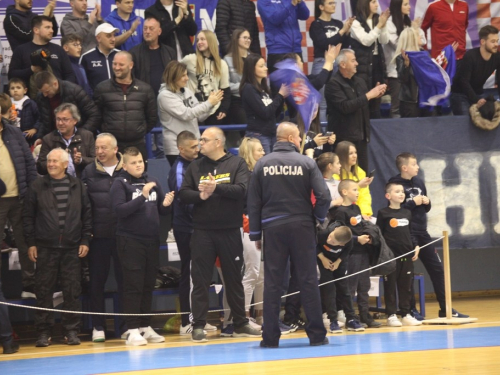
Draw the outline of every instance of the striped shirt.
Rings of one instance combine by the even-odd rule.
[[[69,190],[69,179],[65,174],[65,177],[61,179],[51,179],[51,185],[54,192],[56,196],[59,224],[60,232],[62,233],[64,229],[68,202]]]

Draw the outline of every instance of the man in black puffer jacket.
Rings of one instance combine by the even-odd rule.
[[[137,79],[132,76],[133,62],[132,56],[129,52],[121,51],[115,55],[113,62],[114,78],[101,82],[94,91],[94,100],[102,115],[102,122],[101,131],[113,134],[118,142],[119,151],[123,153],[126,147],[137,147],[143,156],[143,160],[147,160],[146,146],[144,136],[155,127],[157,120],[157,105],[155,95],[150,85]]]
[[[45,135],[56,129],[53,110],[63,103],[71,103],[75,105],[81,115],[81,119],[77,124],[77,128],[82,128],[94,132],[100,128],[101,116],[97,108],[91,99],[82,87],[76,84],[58,79],[51,73],[47,71],[39,72],[35,77],[35,84],[39,91],[36,100],[40,115],[41,125],[37,136],[40,140]]]
[[[227,48],[230,42],[233,31],[237,28],[244,28],[248,30],[252,39],[250,47],[250,51],[257,54],[261,54],[259,35],[259,31],[256,16],[256,8],[254,2],[250,0],[219,0],[216,9],[217,18],[216,23],[215,30],[219,43],[221,57],[228,53]]]

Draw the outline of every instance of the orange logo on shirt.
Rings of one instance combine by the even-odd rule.
[[[389,221],[389,225],[393,228],[396,228],[398,225],[398,220],[394,218],[393,218]]]
[[[350,218],[350,223],[352,226],[356,226],[357,225],[361,222],[362,218],[361,215],[356,216]]]

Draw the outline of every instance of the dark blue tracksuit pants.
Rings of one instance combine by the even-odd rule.
[[[289,258],[294,265],[294,276],[297,281],[300,292],[301,302],[307,318],[307,323],[305,329],[311,343],[322,342],[326,335],[326,330],[323,324],[320,295],[317,278],[316,265],[316,244],[314,226],[312,222],[295,222],[278,225],[264,230],[264,265],[265,269],[264,288],[264,317],[263,340],[267,345],[278,345],[281,334],[279,327],[279,316],[284,275]]]

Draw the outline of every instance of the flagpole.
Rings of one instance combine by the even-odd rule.
[[[306,138],[306,134],[304,132],[302,139],[300,150],[300,154],[303,154],[304,149],[305,145]]]

